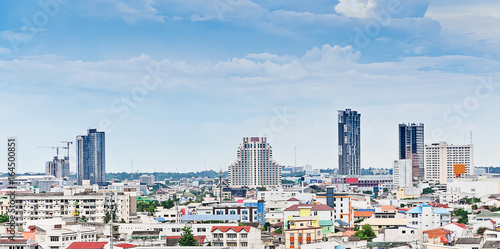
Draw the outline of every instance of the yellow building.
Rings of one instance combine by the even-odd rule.
[[[306,227],[302,228],[291,229],[285,230],[285,249],[289,249],[300,248],[304,244],[308,244],[320,242],[322,241],[322,227]]]
[[[398,200],[405,199],[409,199],[416,198],[420,197],[420,192],[418,188],[412,187],[407,188],[401,187],[397,189],[397,198]]]

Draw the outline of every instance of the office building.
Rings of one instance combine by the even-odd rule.
[[[399,159],[412,159],[412,180],[415,181],[424,180],[424,124],[420,123],[420,124],[411,123],[413,124],[399,124]]]
[[[105,132],[98,132],[97,129],[88,129],[88,135],[83,135],[77,136],[76,140],[77,158],[77,172],[78,184],[81,185],[83,180],[89,180],[91,184],[102,184],[105,180]]]
[[[473,144],[465,145],[449,145],[445,142],[440,142],[425,146],[425,179],[438,181],[440,183],[446,183],[448,179],[452,179],[457,178],[457,173],[459,173],[459,177],[462,178],[473,174],[474,165],[473,164]]]
[[[228,173],[229,183],[231,187],[241,187],[246,186],[251,188],[264,187],[281,186],[281,172],[282,166],[272,159],[272,147],[267,142],[267,137],[244,137],[242,143],[238,148],[236,161],[228,167]]]
[[[57,157],[53,157],[55,158],[51,161],[46,162],[46,167],[45,174],[48,175],[52,175],[59,179],[61,179],[68,178],[70,174],[69,161],[67,157],[63,159],[58,159]]]
[[[360,175],[360,114],[350,109],[344,110],[338,110],[338,139],[339,175]]]
[[[139,179],[140,184],[141,183],[145,183],[146,185],[150,185],[154,183],[155,181],[155,176],[153,175],[141,175]]]
[[[394,186],[395,188],[412,186],[412,175],[413,177],[412,170],[412,160],[410,159],[403,159],[399,160],[395,160],[393,164],[393,180]]]

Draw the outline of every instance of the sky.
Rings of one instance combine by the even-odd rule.
[[[500,2],[495,0],[474,1],[456,0],[311,0],[93,0],[83,1],[59,0],[27,1],[0,1],[0,116],[0,137],[17,136],[19,143],[18,172],[43,172],[45,163],[55,155],[55,150],[39,146],[65,146],[59,141],[73,141],[91,127],[106,132],[106,166],[108,172],[142,172],[163,171],[182,172],[225,169],[236,157],[237,148],[245,136],[267,136],[273,150],[274,159],[284,165],[311,165],[315,168],[337,168],[337,111],[349,108],[361,113],[361,167],[390,168],[398,155],[398,123],[425,123],[425,144],[443,141],[454,144],[474,143],[474,165],[479,166],[500,166],[500,135],[498,131],[500,98]],[[7,162],[7,144],[2,142],[0,160]],[[75,144],[70,149],[71,170],[75,171]]]

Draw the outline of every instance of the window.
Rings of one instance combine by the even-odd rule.
[[[181,228],[172,228],[172,232],[180,232],[181,230]]]
[[[227,238],[237,238],[237,234],[227,234]]]
[[[248,245],[248,243],[246,242],[241,242],[241,247],[247,247]]]
[[[50,241],[59,241],[59,237],[57,236],[50,236]]]
[[[241,234],[240,237],[243,238],[247,238],[247,234]]]
[[[197,228],[197,232],[206,232],[206,228]]]

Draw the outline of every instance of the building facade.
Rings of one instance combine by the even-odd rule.
[[[465,145],[449,145],[445,142],[441,142],[425,146],[425,179],[438,181],[441,183],[446,183],[448,179],[452,179],[457,178],[455,169],[462,167],[463,173],[460,174],[460,178],[474,174],[473,169],[473,144]]]
[[[360,114],[350,109],[344,110],[338,110],[338,147],[339,169],[339,175],[360,175]]]
[[[399,124],[399,159],[411,159],[412,165],[412,180],[416,181],[424,179],[424,123],[417,124],[414,123],[410,124]]]
[[[83,135],[77,136],[76,140],[77,158],[77,172],[78,184],[81,185],[83,180],[89,180],[91,184],[97,184],[105,182],[105,132],[98,132],[97,129],[88,129],[88,135]]]
[[[69,160],[67,156],[63,159],[58,159],[57,157],[53,157],[55,158],[51,161],[46,162],[46,167],[45,174],[48,175],[52,175],[59,179],[68,178],[70,174]]]
[[[228,172],[229,183],[231,187],[241,187],[246,186],[251,188],[264,187],[270,187],[281,186],[281,171],[282,167],[274,160],[272,158],[272,147],[267,142],[267,137],[245,137],[242,144],[238,147],[237,160],[228,167]]]
[[[412,179],[413,173],[412,160],[410,159],[401,159],[399,160],[395,160],[393,164],[393,179],[394,187],[398,188],[401,187],[405,187],[412,186]]]

